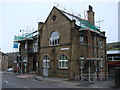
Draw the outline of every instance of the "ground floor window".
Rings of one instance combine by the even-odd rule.
[[[50,66],[50,62],[49,64],[50,61],[48,56],[46,54],[43,58],[43,67],[45,67],[49,68]]]
[[[67,69],[68,67],[68,59],[66,55],[63,54],[59,56],[58,67],[62,69]]]

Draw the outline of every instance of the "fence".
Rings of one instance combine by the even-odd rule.
[[[91,75],[87,74],[82,74],[81,79],[82,80],[88,81],[91,80],[91,81],[98,80],[114,80],[115,79],[115,75],[113,74],[89,74]]]

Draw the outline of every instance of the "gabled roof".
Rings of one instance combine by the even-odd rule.
[[[45,23],[48,19],[48,18],[54,9],[58,10],[62,15],[64,15],[71,23],[71,19],[66,16],[61,10],[54,6],[48,16],[46,20],[45,19]]]
[[[97,29],[99,28],[95,26],[91,24],[90,24],[88,20],[85,20],[81,18],[76,15],[71,14],[65,11],[61,10],[54,6],[48,16],[45,22],[49,19],[48,18],[54,9],[58,10],[62,15],[63,15],[71,22],[74,20],[77,22],[75,23],[76,25],[81,27],[81,29],[88,29],[96,31],[100,32],[99,31],[101,30]]]

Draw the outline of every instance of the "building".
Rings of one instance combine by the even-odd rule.
[[[107,51],[108,65],[108,73],[112,76],[114,76],[115,70],[116,67],[120,67],[120,50],[115,50],[111,51]]]
[[[73,79],[77,80],[81,79],[88,80],[101,80],[107,76],[108,67],[107,64],[106,45],[106,41],[105,32],[100,31],[100,29],[95,26],[94,23],[94,18],[95,12],[94,14],[93,9],[90,5],[88,12],[87,10],[88,16],[88,20],[81,19],[81,18],[75,15],[69,13],[65,11],[59,9],[54,6],[50,13],[49,14],[45,22],[39,22],[38,25],[39,34],[38,43],[39,48],[38,49],[39,55],[38,53],[39,63],[39,68],[38,72],[41,76],[52,77],[59,77]]]
[[[18,66],[17,61],[17,57],[19,54],[19,52],[9,52],[11,53],[6,53],[7,56],[8,54],[8,68],[12,68],[16,69]],[[16,70],[15,69],[15,71],[16,71]]]
[[[26,33],[21,36],[15,36],[14,42],[16,42],[20,44],[19,47],[18,62],[19,67],[21,71],[21,73],[36,72],[38,65],[38,57],[37,59],[38,55],[38,48],[37,35],[37,31],[35,31],[31,33]]]
[[[1,71],[5,71],[8,67],[8,57],[5,53],[1,52],[0,53],[0,69]]]

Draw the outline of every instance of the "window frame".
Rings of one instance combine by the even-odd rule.
[[[42,61],[43,64],[42,65],[43,68],[50,68],[50,60],[48,56],[49,55],[44,55]],[[47,58],[46,59],[46,57],[47,57]]]
[[[62,54],[59,56],[58,63],[58,68],[61,69],[68,69],[68,57],[66,55]]]
[[[84,45],[84,35],[80,35],[80,44]]]
[[[101,50],[103,47],[103,40],[101,40],[99,42]]]
[[[49,45],[51,46],[55,46],[59,45],[59,40],[60,36],[58,32],[56,31],[55,31],[51,33],[49,41]]]

